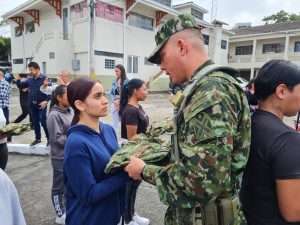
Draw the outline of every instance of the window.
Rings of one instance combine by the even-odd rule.
[[[205,45],[209,45],[209,35],[203,34],[203,38]]]
[[[47,74],[47,63],[46,62],[42,62],[42,72],[43,74]]]
[[[203,20],[203,13],[200,11],[193,8],[191,8],[191,14],[195,17],[201,20]]]
[[[33,57],[30,57],[25,59],[26,60],[25,63],[26,61],[26,66],[31,62],[33,61]]]
[[[18,27],[15,27],[15,37],[19,37],[22,36],[23,32],[22,28],[20,26],[16,26]]]
[[[13,64],[23,64],[23,58],[16,58],[18,59],[13,59]]]
[[[295,42],[295,45],[294,52],[300,52],[300,41],[296,41],[298,42]]]
[[[87,0],[85,0],[83,1],[78,3],[71,6],[70,11],[71,9],[71,18],[72,20],[77,19],[83,18],[87,17],[88,13]]]
[[[123,12],[122,8],[110,4],[104,3],[106,2],[97,1],[96,4],[96,16],[116,22],[123,23]]]
[[[35,32],[35,26],[33,21],[26,23],[26,33],[31,33]]]
[[[114,69],[115,67],[115,60],[109,59],[105,59],[105,69]]]
[[[132,13],[129,15],[129,19],[128,21],[129,25],[130,25],[144,29],[151,30],[153,30],[153,26],[154,20],[152,18],[146,17],[142,15],[134,13]]]
[[[247,46],[240,46],[236,47],[235,51],[235,55],[252,55],[253,47],[254,46],[251,45]]]
[[[130,73],[138,73],[138,56],[128,56],[127,67],[127,72]]]
[[[154,0],[154,1],[167,6],[171,7],[171,0]]]
[[[222,40],[221,43],[221,49],[227,49],[227,41],[226,40]]]
[[[55,59],[55,52],[49,52],[49,59]]]
[[[263,52],[264,54],[269,53],[279,53],[283,52],[284,46],[282,44],[278,43],[274,43],[272,44],[264,44],[263,47]]]

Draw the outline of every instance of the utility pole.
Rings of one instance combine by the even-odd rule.
[[[216,20],[217,15],[218,5],[218,0],[211,0],[211,23],[215,18]]]
[[[95,67],[94,58],[94,46],[95,28],[95,7],[96,5],[95,0],[88,0],[88,8],[89,28],[88,33],[89,37],[88,48],[88,57],[89,73],[89,77],[94,80],[96,79]]]

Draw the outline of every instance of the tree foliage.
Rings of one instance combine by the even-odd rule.
[[[267,24],[274,24],[278,23],[291,22],[300,21],[300,12],[299,14],[293,13],[289,13],[283,10],[280,11],[274,14],[263,18],[262,21],[263,21]]]
[[[10,38],[2,37],[0,37],[0,60],[8,61],[9,56],[11,51],[11,42]]]

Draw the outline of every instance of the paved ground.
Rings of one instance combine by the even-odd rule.
[[[26,155],[10,154],[8,163],[7,172],[15,183],[19,192],[21,198],[21,202],[28,225],[54,225],[54,211],[51,204],[50,197],[50,190],[52,179],[52,170],[50,164],[49,156],[40,156]],[[154,187],[150,185],[143,183],[139,189],[136,207],[138,213],[151,219],[152,225],[162,225],[165,208],[159,201],[158,196]],[[149,96],[144,105],[145,110],[149,115],[152,121],[159,121],[172,114],[172,109],[167,99],[168,99],[167,95],[159,94]],[[11,114],[11,120],[15,119],[20,111],[18,103],[18,96],[12,97]],[[33,139],[33,132],[30,132],[25,135],[13,138],[13,143],[30,143]],[[286,120],[289,124],[293,124],[294,118],[287,118]],[[107,117],[105,121],[109,122],[111,118]]]
[[[55,214],[51,204],[50,195],[50,190],[52,179],[52,171],[49,156],[43,156],[10,154],[7,168],[7,172],[14,182],[18,190],[26,220],[29,225],[54,225]],[[159,201],[156,190],[153,186],[143,183],[139,189],[136,206],[136,210],[139,214],[150,218],[151,224],[158,225],[162,225],[165,208]],[[144,105],[145,110],[149,113],[152,121],[160,120],[172,114],[171,108],[166,95],[157,94],[149,96]],[[13,96],[11,100],[11,120],[15,119],[20,112],[17,96]],[[25,135],[13,138],[13,143],[30,143],[33,139],[33,132],[30,132]],[[111,117],[106,117],[105,121],[109,122]]]

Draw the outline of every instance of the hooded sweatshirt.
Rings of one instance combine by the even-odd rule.
[[[111,157],[118,149],[117,137],[112,127],[106,124],[100,123],[100,133],[84,125],[75,125],[69,129],[67,141],[65,147],[64,173],[66,192],[66,225],[117,225],[123,212],[124,204],[125,186],[129,179],[126,173],[120,172],[113,175],[108,175],[103,172]]]
[[[47,124],[49,135],[49,141],[51,153],[51,158],[54,159],[59,160],[63,160],[64,158],[64,147],[66,142],[68,129],[70,128],[73,117],[73,112],[71,108],[63,109],[59,107],[55,104],[50,110],[47,120]]]

